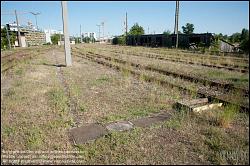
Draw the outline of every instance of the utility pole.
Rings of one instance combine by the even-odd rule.
[[[102,25],[95,25],[99,27],[99,43],[100,41],[100,32],[101,34],[100,30],[100,26]]]
[[[66,66],[72,66],[72,62],[70,48],[69,34],[68,29],[68,17],[67,6],[67,2],[65,1],[61,1],[62,9],[62,17],[63,23],[64,39],[65,54],[65,58]]]
[[[104,22],[100,23],[102,24],[103,30],[103,41],[104,39]]]
[[[127,35],[128,30],[127,21],[127,11],[126,14],[126,26],[125,24],[126,32],[126,37]]]
[[[36,27],[38,31],[37,20],[37,15],[42,14],[38,12],[39,13],[29,12],[34,15],[35,15],[36,23]]]
[[[175,25],[174,34],[176,34],[176,48],[178,48],[178,21],[179,17],[178,19],[179,15],[179,1],[176,1],[176,5],[175,18]]]
[[[80,43],[82,43],[82,39],[81,28],[81,23],[80,25]]]
[[[9,32],[9,25],[7,23],[6,27],[7,26],[6,28],[7,32],[8,43],[9,45],[9,49],[11,49],[11,46]]]
[[[18,35],[18,43],[20,47],[22,47],[21,40],[20,30],[19,26],[17,13],[15,9],[16,23],[17,23]]]
[[[149,26],[148,28],[148,35],[149,33]]]

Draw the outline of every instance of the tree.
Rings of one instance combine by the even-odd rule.
[[[166,36],[170,36],[171,35],[171,31],[169,30],[165,31],[162,33]]]
[[[143,35],[145,33],[143,27],[139,26],[138,23],[135,23],[131,28],[129,32],[130,35]]]
[[[75,37],[75,43],[77,43],[75,44],[80,43],[81,38],[79,37]]]
[[[5,28],[1,28],[1,48],[5,48],[8,47],[7,31],[6,27]],[[15,42],[17,37],[15,32],[11,31],[9,31],[10,42],[12,46],[13,45],[14,45]]]
[[[183,32],[185,34],[192,34],[194,30],[194,25],[190,23],[187,23],[186,26],[182,26]]]
[[[245,40],[249,38],[249,30],[244,28],[243,27],[241,34],[241,41]]]
[[[236,32],[238,33],[234,33],[229,37],[229,41],[232,43],[240,42],[241,38],[241,33]]]
[[[57,45],[59,40],[60,40],[60,34],[55,34],[51,36],[51,40],[54,45]]]
[[[169,30],[165,31],[164,30],[163,34],[168,36],[171,35],[171,31]]]
[[[116,37],[112,40],[112,44],[117,45],[117,44],[122,45],[126,45],[126,36],[125,35],[121,35],[121,36]]]
[[[243,27],[241,34],[241,36],[240,49],[247,53],[249,53],[249,30],[248,30],[244,28]]]
[[[83,40],[85,43],[89,43],[90,41],[90,37],[84,37]]]
[[[223,35],[223,39],[227,41],[228,39],[228,35]]]
[[[244,51],[245,53],[249,53],[249,38],[244,40],[240,43],[240,49]]]

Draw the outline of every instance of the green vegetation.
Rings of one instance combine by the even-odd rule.
[[[138,141],[141,136],[142,132],[142,128],[136,128],[132,130],[127,132],[112,132],[99,139],[95,140],[93,144],[88,144],[78,145],[74,146],[79,150],[79,155],[84,156],[84,160],[82,164],[86,164],[84,163],[91,164],[108,164],[115,163],[119,164],[126,163],[126,159],[132,155],[132,156],[136,156],[136,152],[133,149],[137,147]]]
[[[9,47],[9,45],[7,37],[7,28],[5,27],[6,28],[1,28],[1,49],[5,49]],[[16,39],[16,35],[15,32],[11,31],[9,31],[9,34],[11,46],[14,45]]]
[[[36,126],[31,127],[29,130],[28,129],[26,134],[27,136],[27,147],[32,150],[37,149],[38,149],[42,146],[44,139],[44,135],[43,130]]]
[[[63,90],[58,88],[55,88],[51,90],[48,93],[48,95],[50,100],[48,101],[51,101],[51,104],[54,108],[59,110],[63,112],[67,111],[68,107],[68,99],[66,95],[65,95]]]
[[[117,44],[122,45],[126,45],[126,36],[124,35],[116,37],[112,40],[112,44],[116,45]]]
[[[240,34],[240,32],[233,33],[231,36],[224,35],[221,33],[215,35],[215,40],[212,46],[216,48],[217,47],[219,46],[219,42],[218,44],[219,39],[222,39],[229,42],[233,44],[239,44],[239,48],[244,52],[247,53],[249,53],[249,30],[244,28],[243,28]]]
[[[194,25],[190,23],[188,23],[184,26],[182,26],[183,32],[185,34],[192,34],[194,30]]]
[[[171,31],[169,30],[165,31],[164,30],[163,34],[168,37],[170,34],[171,36]]]
[[[187,121],[188,115],[188,113],[183,110],[180,110],[174,114],[171,118],[170,120],[164,122],[163,125],[165,127],[175,129],[175,130],[180,129],[183,124],[186,119]]]
[[[224,109],[224,111],[222,111],[218,112],[217,116],[216,121],[218,125],[224,127],[228,127],[230,124],[236,117],[238,113],[239,109],[239,107],[232,105],[227,105]]]
[[[128,108],[127,109],[123,114],[111,114],[102,118],[101,118],[100,122],[102,123],[115,122],[113,121],[124,120],[130,120],[148,116],[152,113],[156,113],[160,111],[162,107],[163,106],[151,106],[143,105],[141,106],[132,106]]]
[[[85,37],[83,39],[84,44],[85,43],[91,43],[89,42],[94,43],[95,42],[95,38]]]
[[[55,34],[51,36],[51,40],[54,45],[57,45],[58,43],[59,40],[60,42],[60,34]]]
[[[131,28],[128,34],[131,35],[143,35],[145,33],[143,27],[138,25],[138,23],[135,23]]]

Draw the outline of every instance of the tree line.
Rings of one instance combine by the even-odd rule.
[[[215,39],[215,43],[212,44],[215,45],[217,44],[217,48],[218,46],[218,40],[224,40],[228,42],[233,44],[238,43],[241,50],[247,53],[249,53],[249,30],[244,28],[243,28],[241,32],[237,32],[232,34],[233,35],[228,36],[221,33],[217,34],[214,35]],[[145,33],[144,28],[137,23],[135,23],[130,29],[128,33],[128,35],[144,35]],[[177,32],[180,34],[193,34],[194,32],[194,24],[190,23],[186,23],[186,25],[184,26],[182,26],[182,32],[180,31]],[[124,45],[126,44],[126,38],[125,40],[126,34],[124,34],[120,36],[113,39],[113,44],[117,44]],[[169,30],[165,31],[161,34],[169,35],[174,34]]]
[[[250,30],[243,28],[241,32],[236,32],[229,36],[227,35],[223,35],[222,33],[216,34],[214,36],[216,41],[212,44],[216,47],[218,47],[218,42],[219,40],[223,40],[233,44],[238,43],[241,50],[247,53],[249,53],[249,31]],[[144,28],[137,23],[135,23],[130,29],[128,33],[128,35],[141,35],[145,34]],[[1,29],[1,49],[6,49],[8,46],[7,31],[6,27],[2,28]],[[178,31],[179,34],[190,34],[194,33],[194,26],[192,23],[188,23],[184,26],[182,26],[182,32]],[[124,32],[124,34],[120,36],[113,39],[113,44],[117,44],[124,45],[126,44],[126,35]],[[10,31],[9,30],[10,41],[11,45],[15,45],[14,44],[17,39],[17,35],[16,32]],[[51,36],[52,45],[53,44],[57,44],[61,37],[62,40],[63,35],[57,34],[55,34]],[[85,37],[82,39],[84,43],[95,42],[95,39],[92,39],[88,37]],[[168,35],[172,35],[171,31],[168,30],[163,32],[163,34]],[[80,43],[80,38],[78,37],[79,38],[74,38],[74,39],[76,43]]]

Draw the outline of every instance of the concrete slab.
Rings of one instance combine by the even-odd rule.
[[[193,107],[197,107],[202,106],[206,104],[208,104],[208,98],[198,98],[200,99],[184,100],[185,99],[178,101],[178,102],[174,104],[173,108],[177,110],[182,109],[186,110],[190,110],[191,111]]]
[[[104,126],[97,124],[91,124],[77,128],[74,128],[69,131],[70,134],[75,145],[76,144],[82,144],[95,139],[100,137],[108,133],[108,132]]]
[[[201,113],[202,111],[215,108],[223,106],[222,105],[222,103],[216,103],[214,104],[208,104],[203,106],[197,107],[192,107],[192,111],[194,112]]]
[[[129,130],[133,128],[133,123],[132,123],[128,121],[119,121],[121,122],[111,123],[106,126],[107,130],[112,131],[122,131]]]
[[[185,100],[178,101],[178,103],[180,103],[182,105],[188,106],[189,107],[197,105],[203,105],[208,103],[208,98],[199,98],[199,99]]]
[[[164,121],[169,119],[172,116],[168,113],[164,112],[164,113],[157,114],[154,116],[142,118],[131,121],[134,125],[134,126],[139,127],[146,127],[150,126],[150,125],[155,123]]]
[[[103,126],[99,124],[89,124],[81,127],[75,128],[70,129],[69,133],[70,137],[74,144],[83,144],[89,141],[94,140],[105,135],[110,131],[123,131],[132,129],[134,126],[139,127],[146,127],[151,125],[151,124],[159,122],[164,121],[170,118],[172,116],[168,113],[164,112],[163,113],[155,114],[154,116],[148,117],[143,118],[131,121],[123,121],[106,124],[107,125]]]

